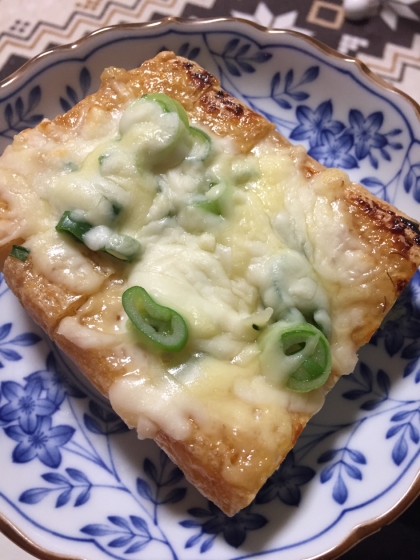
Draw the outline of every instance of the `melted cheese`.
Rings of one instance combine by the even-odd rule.
[[[349,334],[362,316],[356,306],[351,314],[343,308],[331,310],[331,300],[344,286],[356,284],[371,273],[369,256],[352,236],[339,203],[334,200],[334,184],[348,180],[340,171],[324,171],[308,182],[297,163],[304,153],[298,148],[292,153],[271,138],[261,141],[250,154],[241,155],[229,138],[219,139],[207,131],[212,143],[212,156],[205,161],[185,157],[191,146],[178,114],[165,112],[157,103],[142,100],[130,105],[123,114],[97,111],[78,137],[69,135],[61,147],[39,133],[21,139],[20,149],[24,167],[35,179],[32,186],[23,186],[23,191],[37,194],[33,213],[20,225],[35,265],[50,280],[77,293],[96,293],[73,317],[62,320],[58,332],[82,348],[114,348],[128,373],[114,382],[109,391],[112,406],[130,426],[136,426],[140,437],[153,437],[160,428],[175,439],[188,439],[195,424],[207,433],[217,432],[222,424],[245,443],[249,433],[262,442],[267,452],[278,453],[283,441],[286,450],[292,436],[291,413],[314,414],[324,402],[322,389],[302,394],[289,392],[279,380],[276,363],[261,368],[259,334],[267,325],[286,316],[290,322],[314,321],[330,337],[334,363],[345,373],[352,371],[356,357]],[[144,352],[133,330],[127,329],[127,318],[121,306],[121,291],[135,285],[142,286],[158,303],[178,311],[186,321],[191,335],[186,349],[177,357]],[[95,226],[85,239],[90,249],[101,249],[114,232],[135,238],[142,248],[138,259],[124,267],[119,284],[104,286],[105,276],[66,234],[57,234],[54,229],[64,210],[74,211]],[[3,161],[18,184],[21,198],[23,180],[8,150]],[[223,476],[232,481],[243,475],[243,470],[227,465]],[[294,357],[290,355],[281,368],[285,377],[293,369]],[[4,197],[13,209],[19,203],[13,189]],[[25,216],[34,197],[30,198],[23,205]]]
[[[72,292],[78,294],[93,293],[99,290],[107,275],[105,271],[98,267],[96,263],[82,253],[77,243],[68,241],[60,236],[53,230],[50,229],[45,232],[31,237],[26,243],[26,247],[30,250],[34,266],[45,275],[48,280],[59,286],[64,286]]]

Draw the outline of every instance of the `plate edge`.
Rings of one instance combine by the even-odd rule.
[[[75,557],[52,552],[45,549],[38,545],[33,541],[2,514],[0,514],[0,532],[11,541],[26,552],[34,556],[40,560],[87,560],[81,557]]]
[[[0,82],[0,90],[14,84],[31,68],[47,57],[62,52],[73,51],[78,49],[94,37],[120,29],[135,30],[166,27],[172,25],[199,27],[215,23],[232,24],[238,24],[256,29],[260,32],[269,35],[288,35],[297,37],[324,53],[338,60],[354,65],[361,74],[377,85],[403,98],[412,108],[420,122],[420,104],[404,92],[395,87],[368,68],[366,64],[356,58],[345,55],[312,37],[293,30],[274,28],[268,28],[243,18],[230,18],[222,17],[189,19],[171,16],[160,19],[146,22],[119,24],[100,28],[73,42],[51,48],[37,55],[22,65],[22,67]]]

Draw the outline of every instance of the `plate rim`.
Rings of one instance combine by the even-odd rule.
[[[40,53],[26,62],[18,69],[6,78],[0,81],[0,91],[14,85],[29,70],[48,57],[64,52],[71,52],[82,47],[93,38],[119,30],[136,30],[162,28],[173,25],[178,26],[199,27],[214,24],[238,24],[253,28],[264,34],[271,35],[291,35],[302,40],[323,53],[343,62],[353,65],[366,77],[375,84],[403,98],[411,105],[420,121],[420,104],[405,92],[397,88],[372,71],[366,64],[357,58],[345,55],[332,48],[313,37],[297,31],[282,28],[266,27],[252,21],[243,18],[227,17],[201,18],[191,19],[173,16],[169,16],[160,19],[146,22],[130,23],[112,25],[99,28],[72,42],[52,47]]]
[[[269,28],[243,18],[222,17],[190,19],[172,16],[145,22],[119,24],[102,27],[93,31],[77,40],[69,43],[52,47],[40,53],[23,64],[20,68],[4,79],[0,81],[0,94],[5,92],[6,96],[0,101],[4,102],[8,97],[7,90],[11,89],[10,95],[16,94],[16,88],[22,80],[21,88],[25,86],[25,75],[51,57],[78,51],[93,39],[120,31],[139,31],[151,29],[164,29],[171,26],[183,26],[193,28],[199,28],[211,25],[237,25],[255,29],[260,33],[273,37],[284,35],[296,37],[322,53],[344,63],[349,64],[372,83],[381,88],[404,99],[413,110],[420,124],[420,104],[404,92],[394,86],[370,70],[366,64],[354,57],[344,55],[318,40],[301,32],[287,29]],[[341,542],[327,551],[315,556],[307,556],[305,560],[334,560],[355,546],[364,539],[378,531],[384,526],[396,520],[416,499],[420,494],[420,470],[406,491],[394,505],[385,512],[364,522],[357,524]],[[23,532],[0,512],[0,532],[25,551],[42,560],[85,560],[81,557],[64,555],[50,551],[40,546]],[[26,81],[32,80],[32,75]]]
[[[11,541],[26,552],[41,560],[87,560],[80,557],[75,557],[49,551],[37,544],[32,540],[22,531],[2,514],[0,512],[0,532]]]

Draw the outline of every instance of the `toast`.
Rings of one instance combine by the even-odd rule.
[[[325,168],[279,134],[274,125],[222,90],[217,79],[193,62],[164,51],[135,70],[105,69],[100,88],[66,113],[17,135],[0,159],[0,259],[6,281],[29,314],[74,361],[129,426],[137,429],[140,438],[152,437],[200,491],[230,516],[247,506],[294,445],[304,426],[323,404],[325,396],[340,376],[353,372],[359,348],[369,340],[420,264],[420,233],[417,223],[353,182],[341,170]]]

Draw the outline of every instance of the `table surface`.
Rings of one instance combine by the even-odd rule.
[[[40,0],[33,2],[22,0],[1,0],[0,37],[0,80],[7,77],[29,59],[53,45],[69,43],[98,28],[124,22],[128,23],[152,20],[167,16],[188,17],[242,17],[268,27],[287,28],[309,34],[344,54],[359,58],[373,71],[420,103],[420,0],[380,0],[380,7],[372,17],[357,22],[346,19],[342,0],[281,0],[268,0],[257,2],[253,0],[114,0],[67,0],[61,3],[54,0]],[[409,560],[420,560],[420,497],[393,523],[360,543],[342,556],[342,560]],[[33,560],[33,556],[19,548],[0,533],[0,559],[5,560]]]

